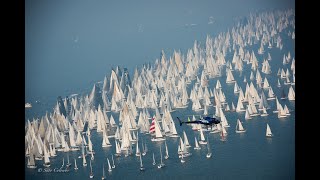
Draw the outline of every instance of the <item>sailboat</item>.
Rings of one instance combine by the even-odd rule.
[[[196,138],[195,136],[195,145],[194,149],[198,150],[202,148],[200,147]]]
[[[85,141],[84,136],[81,142],[82,150],[82,155],[79,155],[78,157],[79,159],[82,158],[85,153],[85,151],[84,146],[85,148],[84,143],[84,139]]]
[[[164,158],[167,159],[169,158],[168,149],[166,142],[165,140],[165,146],[166,154]]]
[[[236,109],[234,103],[232,101],[231,111],[236,111]]]
[[[74,170],[78,170],[76,159],[74,159],[75,163],[75,165]]]
[[[91,156],[91,160],[94,160],[94,154],[93,156],[94,153],[92,151]]]
[[[105,175],[104,164],[103,165],[103,171],[102,180],[104,180],[105,179]]]
[[[225,140],[226,142],[225,136],[225,132],[226,132],[224,127],[223,127],[221,123],[221,139],[220,140],[224,142]]]
[[[136,154],[134,155],[138,156],[142,156],[141,155],[139,147],[138,139],[137,138],[136,149]]]
[[[31,153],[29,156],[27,167],[28,168],[36,168],[37,166],[35,164],[34,155]]]
[[[154,154],[153,152],[153,165],[156,165]]]
[[[241,122],[238,118],[236,128],[236,133],[242,133],[247,131],[243,128],[243,127]]]
[[[190,143],[189,142],[186,134],[184,130],[183,132],[185,145],[187,147],[191,147]]]
[[[113,155],[112,156],[112,165],[113,163],[112,168],[115,168],[115,165]]]
[[[206,143],[205,139],[202,128],[200,128],[200,139],[199,144],[207,144],[207,141]]]
[[[103,136],[102,147],[108,147],[112,146],[107,136],[106,131],[103,131]]]
[[[152,136],[151,142],[152,141],[164,141],[165,139],[162,134],[160,129],[160,125],[159,125],[158,121],[155,120],[155,117],[153,117],[151,126],[150,127],[150,134],[153,133]]]
[[[107,157],[108,167],[108,171],[111,172],[112,170],[109,159]]]
[[[278,78],[277,87],[281,87],[281,83],[280,82]]]
[[[160,161],[160,165],[159,163],[158,168],[161,168],[165,166],[164,162],[163,164],[162,154],[161,145],[160,146],[160,159],[161,157]]]
[[[93,170],[92,172],[92,168],[91,159],[90,162],[90,173],[89,177],[92,178],[94,177]]]
[[[122,156],[121,155],[121,149],[119,143],[118,144],[117,140],[115,140],[116,150],[115,156],[118,157]]]
[[[45,145],[44,146],[44,162],[43,166],[48,167],[50,167],[49,153],[48,152]]]
[[[268,116],[268,114],[265,107],[263,105],[262,112],[261,116],[263,117],[264,116]]]
[[[184,163],[185,162],[183,153],[181,156],[181,161],[180,159],[181,163]]]
[[[140,155],[140,171],[144,171],[145,169],[143,165],[142,158]]]
[[[295,99],[295,93],[292,87],[293,86],[290,86],[288,94],[288,98],[290,101],[294,101]]]
[[[64,156],[63,159],[62,166],[59,168],[62,169],[63,168],[65,163],[64,162]]]
[[[144,146],[144,150],[142,154],[144,157],[148,151],[147,145],[145,141]]]
[[[84,153],[83,155],[83,166],[86,167],[87,165],[86,159]]]
[[[212,154],[209,143],[209,139],[207,135],[207,149],[208,151],[206,156],[207,158],[211,158]]]
[[[270,127],[267,122],[266,136],[267,137],[272,137],[273,135],[271,131]]]
[[[71,164],[69,160],[69,154],[67,154],[67,162],[66,167],[69,168],[67,167],[71,166]]]

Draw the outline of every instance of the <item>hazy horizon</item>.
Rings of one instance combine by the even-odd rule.
[[[195,40],[204,43],[207,35],[213,36],[232,27],[235,18],[248,16],[250,12],[272,10],[295,9],[294,0],[282,1],[247,0],[243,1],[230,0],[226,1],[194,1],[172,0],[158,1],[154,0],[122,1],[68,1],[30,0],[25,2],[25,89],[26,103],[31,99],[46,96],[56,97],[69,95],[82,89],[91,88],[91,83],[103,80],[104,76],[110,74],[112,68],[119,66],[128,68],[129,72],[133,73],[135,67],[141,67],[143,63],[149,62],[153,63],[160,55],[161,50],[165,51],[167,57],[171,56],[171,51],[175,49],[183,52],[192,47]]]

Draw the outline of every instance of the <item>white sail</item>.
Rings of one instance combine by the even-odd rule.
[[[209,142],[209,138],[206,139],[208,139],[207,144],[207,153],[206,157],[209,158],[213,155],[212,154]]]
[[[226,118],[222,109],[221,107],[220,109],[221,123],[224,127],[230,127],[230,126]]]
[[[236,109],[233,102],[232,101],[231,110],[232,111],[236,111]]]
[[[183,132],[184,138],[184,142],[186,147],[191,147],[190,143],[189,142],[186,134],[184,130]]]
[[[265,77],[263,85],[263,88],[266,89],[270,88],[269,82],[268,81],[266,77]]]
[[[165,150],[166,156],[165,154],[165,159],[168,159],[169,158],[168,149],[166,141],[165,142]]]
[[[216,89],[221,89],[221,84],[219,80],[219,78],[216,83]]]
[[[110,125],[113,127],[117,126],[116,125],[115,121],[112,115],[110,117]]]
[[[205,139],[202,128],[200,128],[200,139],[199,144],[207,144],[207,141],[206,143]]]
[[[266,136],[268,137],[272,137],[273,135],[269,126],[267,122]]]
[[[275,95],[271,87],[270,87],[268,91],[268,96],[267,100],[271,100],[275,99]]]
[[[268,114],[265,107],[263,105],[262,112],[261,116],[268,116]]]
[[[45,167],[49,167],[50,166],[49,153],[45,145],[44,146],[44,165]]]
[[[104,130],[103,133],[103,138],[102,147],[108,147],[112,146],[106,134],[106,130]]]
[[[235,82],[235,80],[231,70],[227,70],[227,74],[226,83],[231,83]]]
[[[277,82],[277,87],[281,87],[281,84],[279,78]]]
[[[290,114],[289,110],[286,104],[284,107],[284,110],[287,116],[291,115]]]
[[[171,118],[170,123],[171,121],[170,125],[171,129],[170,127],[171,134],[170,137],[179,137],[177,132],[176,129],[175,124]]]
[[[161,139],[161,137],[164,141],[163,136],[161,132],[161,129],[158,121],[155,121],[155,134],[156,138],[157,138]]]
[[[201,148],[198,143],[196,136],[195,138],[195,145],[194,149],[198,149],[196,150],[200,149],[201,149]]]
[[[137,133],[137,137],[136,150],[136,156],[141,156],[140,150],[139,147],[138,139],[138,135]]]
[[[240,92],[240,89],[236,81],[235,80],[234,89],[234,94],[236,94]]]
[[[238,119],[237,120],[236,133],[242,133],[247,131],[243,128],[241,121]]]
[[[75,158],[74,160],[75,165],[74,169],[77,170],[78,169],[77,164],[77,162]]]
[[[204,105],[204,111],[203,115],[208,115],[208,110],[206,105]]]
[[[50,156],[53,157],[57,156],[56,153],[55,147],[51,144],[51,146],[49,143],[49,148]]]
[[[30,168],[36,168],[37,166],[35,164],[34,156],[32,153],[29,155],[27,167]]]
[[[240,98],[240,96],[239,96],[236,109],[236,112],[241,112],[245,111],[245,109],[242,102]]]
[[[292,87],[293,86],[290,86],[288,94],[288,100],[294,101],[295,99],[295,93]]]
[[[252,119],[251,117],[248,109],[249,107],[244,111],[246,111],[245,116],[246,121],[247,120]]]

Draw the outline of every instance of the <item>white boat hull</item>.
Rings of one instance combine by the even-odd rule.
[[[37,168],[37,166],[33,165],[28,165],[27,168],[31,168],[32,169]]]
[[[246,132],[246,130],[236,130],[236,133],[242,133]]]
[[[205,141],[199,141],[199,145],[200,144],[204,145],[208,143]]]
[[[156,142],[160,141],[164,141],[166,139],[162,138],[152,138],[151,141]]]
[[[102,145],[102,147],[109,147],[113,145],[110,144],[106,144],[108,145]]]

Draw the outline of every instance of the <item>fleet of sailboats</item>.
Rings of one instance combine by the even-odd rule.
[[[225,141],[229,130],[233,129],[235,121],[230,114],[238,114],[235,130],[237,134],[247,132],[239,118],[244,116],[247,121],[245,125],[261,117],[269,116],[268,112],[277,113],[277,118],[285,118],[290,116],[293,110],[291,104],[295,99],[294,83],[295,79],[295,61],[290,53],[284,55],[276,77],[278,79],[271,80],[271,66],[276,57],[271,61],[270,48],[281,48],[284,43],[274,37],[279,27],[275,27],[271,30],[266,27],[260,32],[251,29],[249,33],[258,36],[251,39],[245,39],[238,31],[228,32],[228,36],[221,34],[220,38],[233,43],[233,47],[228,47],[215,41],[208,35],[205,52],[196,42],[194,46],[185,56],[180,52],[175,52],[169,61],[162,51],[161,58],[156,60],[155,65],[144,65],[142,69],[136,69],[132,81],[128,78],[129,74],[119,67],[112,69],[111,75],[103,81],[102,90],[99,85],[95,84],[90,94],[82,97],[61,100],[62,104],[57,102],[53,112],[31,122],[28,120],[26,124],[26,145],[25,154],[27,158],[27,168],[33,169],[37,167],[37,161],[43,162],[43,167],[51,167],[50,159],[61,153],[67,153],[66,166],[63,155],[61,168],[70,167],[69,151],[79,151],[76,157],[82,160],[83,167],[87,166],[87,154],[90,158],[90,178],[94,177],[92,167],[92,163],[95,157],[94,145],[96,134],[100,133],[101,140],[97,144],[105,149],[110,148],[115,148],[115,156],[119,157],[123,154],[127,157],[134,153],[139,156],[141,172],[145,170],[142,159],[148,152],[147,140],[155,144],[164,142],[164,157],[166,161],[169,157],[170,138],[180,137],[178,144],[178,152],[181,164],[185,162],[185,158],[191,155],[188,149],[190,145],[187,135],[191,135],[189,129],[177,132],[176,123],[170,115],[177,109],[190,107],[197,114],[209,115],[210,110],[214,108],[216,116],[221,119],[221,123],[206,128],[200,124],[190,124],[195,133],[194,150],[201,150],[199,144],[207,146],[207,158],[213,157],[209,142],[209,137],[205,138],[204,131],[210,131],[210,133],[220,133],[221,141]],[[108,171],[110,172],[116,167],[112,153],[112,164],[107,157]],[[163,156],[161,143],[160,148],[160,164],[156,167],[161,168],[165,166]],[[259,49],[250,51],[245,47],[253,43],[258,44]],[[234,54],[232,62],[226,60],[226,50]],[[269,124],[267,124],[266,137],[273,137]],[[262,60],[256,58],[255,52],[261,55],[268,53]],[[154,153],[152,151],[152,164],[156,165]],[[74,160],[74,170],[78,169],[76,158]],[[275,98],[276,108],[267,104],[272,103]],[[260,40],[261,34],[270,31],[272,35],[266,33]],[[103,174],[102,179],[106,179],[103,164]],[[243,72],[248,65],[249,71]],[[268,43],[268,49],[263,48]],[[278,100],[280,94],[281,105]],[[95,103],[102,99],[102,103]],[[119,117],[113,115],[118,112]],[[226,117],[230,118],[230,125]],[[231,89],[225,91],[226,87]],[[273,91],[274,86],[278,87]]]

